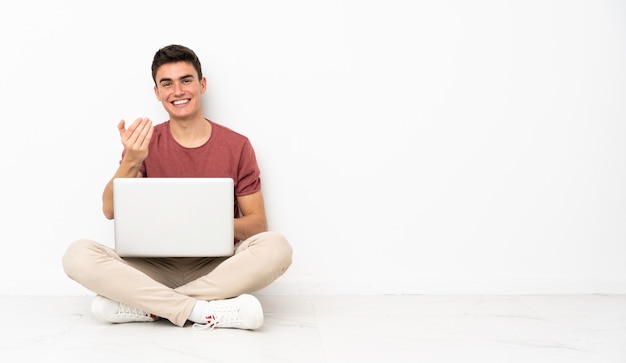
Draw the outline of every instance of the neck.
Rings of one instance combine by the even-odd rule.
[[[198,118],[191,120],[183,120],[171,119],[169,125],[171,134],[178,143],[185,147],[197,147],[202,145],[207,142],[211,135],[212,127],[210,122],[203,118]]]

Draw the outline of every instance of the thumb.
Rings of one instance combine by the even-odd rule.
[[[125,126],[125,121],[122,119],[117,125],[120,136],[123,136],[126,131]]]

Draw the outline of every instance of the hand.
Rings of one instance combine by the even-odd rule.
[[[122,119],[118,125],[118,130],[125,149],[125,158],[136,163],[142,162],[148,155],[148,148],[153,132],[152,120],[146,118],[137,118],[126,130],[125,126],[125,121]]]

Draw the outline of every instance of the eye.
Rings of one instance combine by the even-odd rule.
[[[166,88],[171,86],[171,82],[163,82],[161,83],[161,87],[162,87]]]

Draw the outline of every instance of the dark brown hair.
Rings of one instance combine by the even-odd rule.
[[[160,49],[155,53],[152,64],[152,77],[156,86],[156,74],[159,67],[165,64],[183,61],[191,63],[198,73],[198,80],[202,79],[202,70],[200,61],[194,51],[187,47],[181,45],[173,44],[164,47]]]

